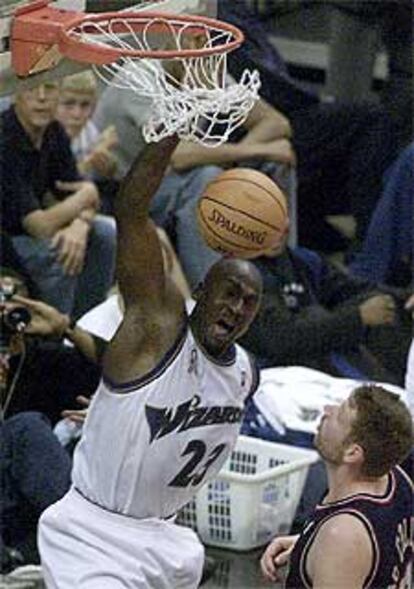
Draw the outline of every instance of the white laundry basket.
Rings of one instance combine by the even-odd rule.
[[[205,545],[229,548],[238,551],[249,550],[265,544],[275,535],[289,532],[304,485],[309,466],[318,460],[318,454],[311,450],[266,441],[252,437],[240,436],[234,450],[218,475],[198,492],[197,496],[180,511],[177,522],[194,528]]]

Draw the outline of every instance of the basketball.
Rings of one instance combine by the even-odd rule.
[[[208,184],[198,204],[198,224],[204,239],[211,248],[223,254],[230,254],[243,258],[252,258],[277,247],[285,236],[288,228],[288,214],[286,198],[280,188],[266,175],[256,170],[244,168],[235,168],[223,172]]]

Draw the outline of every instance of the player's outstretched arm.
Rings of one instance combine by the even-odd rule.
[[[117,222],[118,237],[117,248],[117,279],[127,308],[137,302],[144,301],[148,302],[158,296],[162,296],[165,286],[163,260],[159,240],[155,228],[149,216],[149,208],[151,200],[159,186],[170,159],[171,154],[177,144],[177,137],[169,137],[156,144],[149,144],[135,161],[122,183],[115,202],[115,215]]]

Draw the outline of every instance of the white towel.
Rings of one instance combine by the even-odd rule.
[[[352,390],[361,385],[361,381],[331,376],[319,371],[299,366],[264,369],[261,372],[261,384],[253,399],[256,406],[274,429],[280,432],[282,427],[289,429],[311,433],[315,433],[323,410],[324,405],[339,403],[348,397]],[[407,396],[403,388],[383,383],[374,383],[382,386],[400,396],[406,401]]]

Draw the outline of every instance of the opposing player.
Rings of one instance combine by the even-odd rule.
[[[268,580],[278,581],[281,568],[291,561],[285,586],[296,589],[313,587],[335,589],[411,588],[413,549],[413,483],[397,464],[403,460],[413,446],[413,424],[409,411],[397,396],[378,386],[364,385],[354,390],[349,399],[338,406],[326,407],[316,438],[315,444],[327,466],[329,491],[300,535],[276,538],[267,548],[261,560],[262,571]]]
[[[235,443],[243,413],[244,401],[257,385],[257,374],[246,353],[233,342],[248,328],[257,311],[261,295],[261,278],[253,266],[245,260],[225,259],[214,265],[195,294],[196,305],[188,317],[182,296],[165,274],[159,240],[148,212],[151,198],[157,189],[176,143],[176,138],[169,138],[158,144],[148,145],[123,182],[115,205],[118,230],[117,276],[125,304],[124,320],[107,348],[103,360],[103,378],[91,404],[82,439],[75,453],[72,490],[43,514],[39,528],[39,544],[47,588],[114,589],[132,587],[139,589],[196,588],[202,571],[203,549],[192,530],[174,524],[174,515],[222,465]]]

